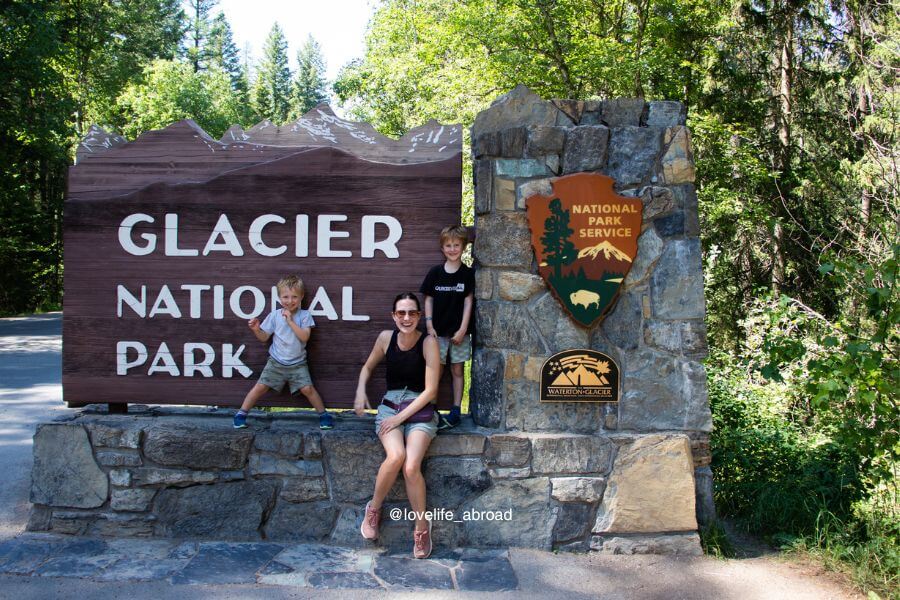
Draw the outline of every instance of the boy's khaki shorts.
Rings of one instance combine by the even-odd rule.
[[[438,337],[440,352],[440,361],[442,365],[450,364],[463,363],[471,359],[472,355],[472,344],[471,335],[466,335],[460,344],[453,344],[450,337]]]
[[[306,362],[290,366],[286,366],[279,363],[270,356],[265,366],[259,379],[259,383],[268,387],[277,392],[281,390],[285,383],[289,383],[291,395],[296,393],[302,388],[313,384]]]

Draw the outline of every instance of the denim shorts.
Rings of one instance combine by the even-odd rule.
[[[260,376],[259,383],[268,387],[277,392],[281,390],[286,382],[289,384],[291,394],[295,394],[299,389],[313,384],[306,362],[290,366],[286,366],[279,363],[270,356]]]
[[[464,363],[472,358],[472,336],[467,334],[464,337],[461,343],[457,345],[451,342],[451,337],[438,337],[440,356],[440,363],[444,365],[448,364]],[[448,358],[448,350],[449,352],[449,361]]]
[[[425,431],[431,440],[436,436],[438,428],[438,414],[436,410],[431,421],[418,423],[403,423],[403,430],[404,438],[408,437],[412,431]],[[416,398],[419,394],[410,390],[402,389],[397,390],[388,390],[385,394],[384,399],[396,404]],[[378,406],[375,424],[376,435],[378,432],[381,422],[397,414],[399,412],[382,403]]]

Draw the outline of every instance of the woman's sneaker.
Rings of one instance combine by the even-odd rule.
[[[326,411],[319,415],[319,425],[320,429],[325,430],[330,430],[334,428],[334,423],[332,414]]]
[[[414,530],[414,557],[418,559],[424,559],[429,557],[432,551],[432,544],[431,533],[432,525],[431,521],[428,521],[428,528],[423,531]]]
[[[370,508],[371,502],[366,504],[364,517],[360,528],[362,536],[368,540],[375,540],[378,536],[381,517],[380,509]]]

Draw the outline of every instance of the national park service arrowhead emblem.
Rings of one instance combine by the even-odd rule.
[[[600,174],[579,173],[552,180],[553,193],[549,196],[533,195],[525,200],[533,248],[538,261],[540,274],[558,299],[576,321],[586,327],[590,327],[610,311],[637,253],[637,240],[641,230],[643,204],[640,199],[621,196],[615,193],[612,178]]]

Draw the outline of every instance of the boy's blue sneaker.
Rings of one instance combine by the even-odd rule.
[[[246,419],[247,421],[247,415],[239,412],[234,415],[233,420],[233,428],[237,429],[247,428]]]
[[[319,415],[319,425],[320,429],[325,430],[329,430],[334,428],[334,423],[332,414],[326,411]]]
[[[454,406],[446,416],[443,415],[439,415],[439,429],[447,429],[455,427],[460,423],[461,417],[461,412],[460,407]]]

